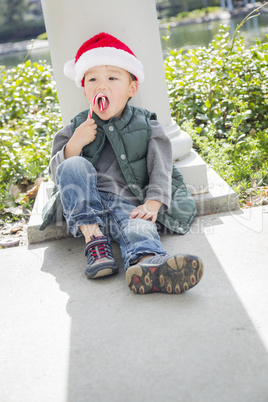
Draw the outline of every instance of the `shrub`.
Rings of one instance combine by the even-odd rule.
[[[177,14],[177,15],[160,19],[161,24],[166,23],[175,23],[180,21],[206,17],[210,13],[214,13],[221,12],[223,8],[219,7],[208,7],[204,8],[197,8],[191,11],[182,11]]]
[[[43,63],[38,64],[29,61],[19,65],[15,68],[9,69],[0,66],[0,73],[1,77],[0,82],[1,93],[0,104],[0,129],[1,133],[0,144],[0,176],[1,180],[0,189],[0,209],[4,207],[9,201],[9,197],[8,192],[11,184],[20,184],[24,178],[29,180],[33,180],[41,175],[46,175],[46,169],[49,162],[51,149],[52,139],[55,133],[62,125],[59,105],[51,67]]]
[[[248,188],[254,180],[267,180],[268,134],[268,43],[262,43],[256,40],[256,45],[246,49],[242,36],[235,38],[230,45],[228,27],[222,27],[217,36],[207,48],[203,47],[185,52],[181,49],[177,51],[170,50],[170,54],[165,63],[166,75],[172,115],[180,125],[184,125],[190,131],[194,141],[194,146],[201,154],[230,185],[236,189],[241,188]]]

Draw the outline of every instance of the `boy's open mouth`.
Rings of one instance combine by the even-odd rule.
[[[109,105],[109,101],[107,97],[107,96],[103,95],[105,94],[100,94],[102,95],[98,97],[97,101],[99,109],[101,112],[105,112],[107,109]]]

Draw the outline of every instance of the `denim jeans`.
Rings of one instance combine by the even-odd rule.
[[[119,244],[124,263],[125,271],[132,264],[139,260],[144,255],[149,254],[153,254],[167,255],[166,251],[162,247],[156,226],[150,221],[137,218],[135,219],[129,219],[130,213],[136,206],[124,198],[114,194],[97,190],[97,173],[92,164],[83,157],[78,156],[69,158],[60,164],[57,170],[56,181],[59,189],[65,217],[69,228],[73,236],[77,237],[82,235],[79,227],[83,225],[98,224],[105,235]]]

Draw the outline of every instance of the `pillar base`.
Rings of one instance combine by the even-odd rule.
[[[173,160],[178,160],[183,159],[188,156],[191,151],[193,143],[191,138],[189,134],[182,130],[180,128],[172,119],[171,124],[164,126],[165,131],[168,137],[170,138],[172,147]]]
[[[208,191],[207,165],[199,155],[193,150],[191,150],[188,155],[179,161],[175,161],[174,163],[181,173],[183,175],[184,181],[187,187],[191,194],[195,195],[196,194],[204,193]]]

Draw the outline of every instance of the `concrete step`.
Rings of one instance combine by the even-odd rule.
[[[207,171],[208,185],[207,192],[201,192],[198,194],[193,195],[196,202],[198,215],[204,215],[235,210],[239,208],[238,196],[216,172],[211,168],[207,166]],[[27,231],[28,239],[28,244],[42,242],[46,240],[58,239],[71,236],[65,221],[59,222],[46,228],[44,231],[40,231],[39,228],[42,222],[42,212],[43,208],[51,194],[53,186],[53,182],[43,182],[38,192],[30,219]],[[191,191],[193,185],[189,184],[189,190]]]
[[[195,200],[197,208],[197,215],[205,215],[236,210],[240,208],[239,203],[238,196],[232,188],[211,168],[207,167],[208,186],[208,190],[207,192],[194,195],[193,196]]]

